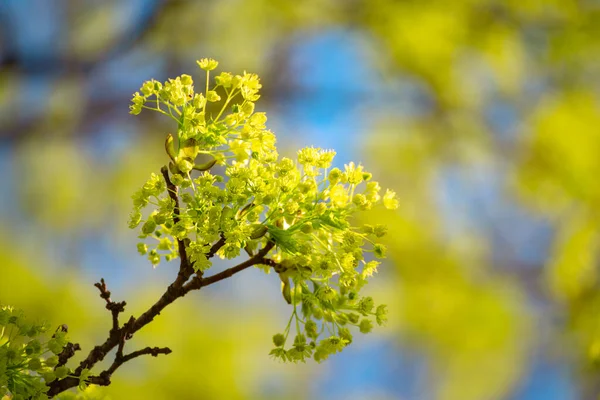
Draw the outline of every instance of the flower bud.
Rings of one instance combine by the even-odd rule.
[[[70,371],[68,367],[66,366],[60,366],[62,367],[57,367],[55,370],[56,377],[59,379],[63,379],[64,378],[68,375]]]
[[[141,230],[143,234],[148,235],[154,232],[154,231],[156,227],[156,222],[153,220],[155,219],[148,219],[143,225]]]
[[[178,161],[176,167],[177,165],[178,170],[184,173],[187,173],[193,169],[194,165],[194,163],[188,158],[183,158]]]
[[[250,236],[250,239],[255,240],[260,238],[264,236],[266,233],[268,229],[266,225],[260,224],[253,224],[251,227],[253,228],[252,232]]]
[[[283,334],[279,333],[273,336],[273,342],[275,346],[280,347],[284,345],[285,343],[285,337]]]
[[[366,318],[365,318],[361,320],[359,327],[360,331],[365,334],[371,332],[373,327],[372,321]]]

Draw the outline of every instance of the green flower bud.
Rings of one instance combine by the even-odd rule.
[[[249,115],[253,114],[255,108],[255,104],[253,102],[247,101],[246,101],[241,108],[241,110],[244,114],[249,116]]]
[[[48,383],[49,383],[55,380],[56,378],[54,371],[50,371],[48,372],[42,373],[42,376],[45,382]]]
[[[297,346],[302,346],[306,345],[307,341],[305,335],[301,334],[297,334],[294,340],[294,346],[299,347]]]
[[[368,319],[365,318],[361,320],[359,327],[360,331],[365,334],[371,332],[373,327],[372,321]]]
[[[340,180],[342,176],[342,171],[338,168],[333,168],[330,172],[328,176],[328,180],[329,180],[331,186],[332,186],[338,183]]]
[[[217,84],[225,88],[227,88],[231,87],[233,77],[231,73],[226,72],[222,72],[221,74],[215,77],[215,80]]]
[[[171,246],[171,242],[169,238],[162,238],[157,246],[157,250],[163,250],[167,251],[170,250]]]
[[[148,235],[152,233],[153,233],[156,228],[156,223],[153,218],[149,218],[143,225],[141,230],[143,234]]]
[[[224,121],[226,125],[230,126],[234,126],[238,124],[239,118],[237,114],[230,114],[226,116]]]
[[[335,319],[338,324],[343,325],[344,325],[348,322],[348,318],[346,314],[344,313],[340,313],[335,315]]]
[[[192,101],[192,105],[197,109],[201,109],[205,106],[206,102],[206,99],[202,93],[200,93],[195,95]]]
[[[318,307],[314,307],[312,310],[312,313],[315,319],[319,320],[323,319],[323,313],[322,309]]]
[[[28,367],[30,370],[37,371],[42,368],[42,364],[39,358],[33,358],[29,361],[28,366]]]
[[[154,266],[158,265],[160,262],[160,255],[155,251],[157,250],[151,250],[149,254],[148,253],[148,258],[149,260],[152,264]]]
[[[316,323],[312,320],[308,320],[305,325],[305,330],[306,334],[309,338],[316,339],[318,336],[318,328]]]
[[[379,224],[375,226],[373,232],[374,233],[376,237],[382,237],[386,235],[387,233],[387,226],[380,224]]]
[[[276,347],[280,347],[284,345],[285,343],[285,337],[283,334],[279,333],[273,336],[273,342]]]
[[[354,313],[350,313],[348,314],[347,314],[349,322],[353,324],[357,324],[360,318],[360,317],[358,314]]]
[[[68,375],[70,371],[68,367],[66,366],[60,366],[62,367],[57,367],[55,370],[56,377],[59,379],[65,378]]]
[[[337,297],[337,293],[333,288],[326,286],[322,286],[317,290],[316,295],[319,300],[324,303],[330,303],[334,301]]]
[[[140,211],[138,210],[134,210],[130,215],[129,221],[128,225],[130,229],[133,229],[137,227],[141,221],[142,215]]]
[[[353,198],[352,199],[353,204],[354,204],[360,209],[364,210],[369,209],[371,205],[364,194],[355,194]]]
[[[212,102],[216,102],[221,100],[221,98],[217,93],[216,91],[210,90],[209,90],[206,95],[207,101]]]
[[[29,342],[26,348],[26,351],[28,355],[41,352],[41,346],[42,348],[40,341],[36,339],[34,339]],[[31,333],[31,331],[35,332],[36,330],[32,328],[30,331]],[[35,333],[34,335],[30,335],[28,334],[29,337],[35,336]]]
[[[250,239],[254,240],[258,239],[262,237],[266,234],[268,230],[267,226],[266,226],[262,224],[253,224],[252,226],[251,224],[252,232],[250,236]]]
[[[176,166],[178,170],[185,174],[191,171],[194,167],[194,163],[188,158],[182,158],[177,162]]]
[[[385,305],[379,305],[376,310],[376,321],[379,326],[384,325],[387,321],[388,320],[387,315],[387,306]]]
[[[374,227],[372,225],[368,224],[364,224],[362,228],[362,231],[366,234],[370,234],[374,233]]]
[[[373,250],[375,257],[380,258],[385,258],[386,254],[386,248],[383,244],[377,243],[374,246]]]
[[[347,328],[340,328],[339,330],[339,334],[340,338],[347,341],[348,343],[352,343],[353,337],[349,329]]]
[[[173,162],[169,162],[169,170],[173,175],[171,178],[172,183],[176,186],[180,186],[180,182],[181,182],[183,178],[177,176],[182,173],[181,172],[177,167],[175,163]]]
[[[48,342],[47,346],[50,351],[56,355],[60,354],[62,352],[63,348],[63,347],[60,342],[56,339],[50,339]]]
[[[159,213],[161,214],[154,214],[153,216],[154,220],[157,225],[161,225],[165,223],[167,218],[165,214]]]
[[[191,76],[186,74],[182,74],[180,77],[180,80],[182,84],[187,86],[193,84],[193,81]]]
[[[374,306],[374,302],[371,296],[368,297],[365,297],[361,299],[358,305],[358,311],[362,313],[364,315],[366,315],[371,312]]]
[[[196,158],[200,149],[198,142],[194,138],[190,138],[182,142],[179,153],[179,157],[184,158],[188,158],[190,162]],[[183,171],[186,172],[188,171]]]
[[[58,356],[53,356],[51,357],[50,357],[45,360],[45,365],[48,367],[52,368],[58,364],[59,360]]]
[[[306,234],[311,234],[309,233],[313,232],[313,227],[311,223],[309,222],[305,223],[301,226],[301,231]]]
[[[317,216],[322,215],[324,214],[327,209],[327,204],[322,202],[320,203],[318,203],[315,207],[314,212]]]
[[[147,254],[148,250],[148,246],[144,243],[138,243],[137,246],[137,250],[140,255],[144,255]]]

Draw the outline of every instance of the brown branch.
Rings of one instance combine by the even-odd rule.
[[[108,337],[103,344],[94,347],[76,369],[71,376],[51,382],[47,393],[50,398],[79,384],[79,378],[85,369],[90,369],[107,355],[113,348],[118,347],[112,366],[98,375],[89,377],[86,382],[104,385],[110,384],[110,377],[119,366],[132,359],[144,354],[150,354],[154,356],[161,354],[168,354],[172,351],[167,348],[149,347],[123,356],[125,341],[133,337],[134,333],[138,331],[153,320],[167,306],[177,299],[186,295],[189,291],[207,286],[227,278],[253,265],[272,262],[264,257],[276,244],[270,241],[256,254],[241,264],[204,279],[200,272],[192,280],[186,283],[193,273],[193,268],[187,257],[184,241],[179,240],[181,262],[177,277],[167,288],[158,301],[136,319],[132,316],[129,321],[119,328],[118,319],[118,314],[124,311],[125,302],[114,303],[110,298],[110,294],[103,279],[94,285],[100,290],[100,295],[107,303],[107,307],[113,314],[113,325]],[[174,222],[179,222],[179,204],[177,194],[177,188],[170,181],[166,167],[161,169],[166,182],[170,197],[175,200]],[[207,258],[212,258],[225,243],[225,238],[222,233],[220,239],[211,246]]]
[[[115,359],[119,359],[123,358],[123,353],[125,341],[131,338],[132,334],[131,335],[131,330],[135,321],[135,317],[131,316],[127,323],[123,327],[120,332],[120,339],[119,344],[117,350]]]
[[[221,234],[219,241],[216,242],[210,249],[206,256],[208,260],[209,259],[212,258],[216,254],[219,249],[225,245],[226,240],[223,234]]]
[[[244,250],[249,257],[253,257],[254,255],[253,251],[250,249],[248,245],[247,244],[244,248]]]
[[[275,261],[271,259],[265,258],[261,263],[266,265],[272,267],[276,273],[280,273],[285,271],[287,269],[282,264]]]
[[[180,207],[178,195],[178,187],[172,183],[169,176],[169,172],[167,166],[163,166],[161,169],[161,172],[165,180],[168,194],[175,204],[173,212],[173,220],[174,224],[180,223]],[[181,260],[180,271],[187,273],[187,269],[188,265],[187,255],[185,243],[183,240],[177,239],[179,255]],[[188,277],[191,276],[191,271]]]
[[[123,364],[133,359],[143,355],[151,355],[156,358],[159,354],[163,354],[167,355],[173,352],[171,349],[167,347],[162,348],[156,347],[146,347],[146,348],[132,352],[115,360],[111,366],[107,370],[103,371],[97,376],[90,376],[86,381],[91,384],[95,384],[103,386],[108,386],[111,382],[110,378],[115,371]]]
[[[118,353],[122,354],[124,343],[123,337],[128,340],[139,330],[152,321],[167,306],[177,299],[186,295],[191,289],[184,287],[184,281],[180,280],[181,270],[174,282],[169,285],[159,300],[146,311],[136,319],[132,317],[125,325],[115,331],[111,329],[108,337],[103,344],[94,347],[90,352],[85,360],[83,360],[71,376],[51,382],[47,396],[51,397],[71,388],[79,385],[79,377],[84,369],[91,369],[97,362],[102,361],[107,354],[115,347],[119,347],[115,361],[119,358]],[[274,247],[274,243],[269,242],[256,256],[236,267],[244,269],[262,261],[263,256]],[[222,235],[220,240],[214,243],[206,257],[212,258],[225,243],[225,239]],[[87,381],[94,383],[103,381],[110,382],[110,376],[106,370],[99,376]],[[94,285],[101,290],[101,297],[109,299],[110,293],[106,289],[106,284],[102,281]],[[223,276],[219,277],[213,276],[207,281],[207,285],[226,278]],[[188,282],[187,286],[196,280],[202,280],[201,275],[196,275],[192,281]],[[230,276],[236,272],[231,271]]]
[[[182,288],[185,293],[210,285],[222,280],[230,277],[237,273],[254,265],[264,263],[265,259],[264,256],[275,246],[275,242],[269,241],[260,251],[251,258],[244,262],[214,275],[205,278],[196,276]]]
[[[65,365],[70,358],[74,356],[75,352],[81,350],[79,343],[74,343],[68,342],[63,348],[62,352],[58,356],[59,360],[57,364],[54,368],[55,370],[59,367]],[[65,323],[57,328],[56,332],[60,331],[65,333],[68,332],[68,327]],[[55,334],[51,337],[55,338]]]
[[[106,309],[110,310],[112,315],[112,327],[111,332],[115,332],[119,329],[119,325],[118,318],[119,313],[124,312],[124,308],[126,305],[126,301],[118,302],[113,302],[110,297],[111,293],[107,288],[105,281],[102,277],[100,283],[95,283],[94,286],[98,288],[100,292],[100,297],[106,301]]]
[[[156,358],[159,354],[163,354],[167,355],[173,352],[171,349],[167,347],[162,348],[156,347],[147,347],[143,349],[135,351],[119,358],[115,358],[115,360],[107,370],[103,371],[98,376],[90,376],[86,379],[86,383],[99,385],[103,386],[107,386],[111,384],[111,376],[121,365],[133,359],[143,355],[151,355]],[[68,389],[79,385],[79,378],[71,376],[60,381],[65,388],[58,392],[52,394],[48,391],[48,395],[51,397]]]

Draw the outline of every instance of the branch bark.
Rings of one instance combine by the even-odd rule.
[[[137,319],[131,316],[127,323],[120,327],[118,317],[120,313],[124,312],[125,302],[116,302],[112,301],[104,279],[94,285],[100,290],[100,297],[106,301],[106,308],[112,312],[112,327],[106,340],[102,344],[95,346],[75,370],[71,376],[53,381],[49,384],[50,388],[47,393],[50,398],[71,388],[78,386],[83,372],[90,369],[97,363],[103,360],[110,351],[117,347],[115,358],[111,366],[96,376],[90,376],[84,380],[88,383],[102,385],[109,385],[112,374],[124,363],[140,356],[148,354],[154,356],[171,353],[170,348],[149,347],[124,355],[125,342],[162,312],[164,308],[193,290],[198,290],[232,276],[254,265],[263,263],[268,264],[273,262],[265,257],[276,244],[272,241],[268,241],[261,250],[247,260],[231,268],[206,278],[199,272],[190,280],[195,271],[187,256],[186,243],[182,240],[178,240],[180,259],[180,266],[177,276],[157,301],[146,311],[140,315]],[[161,171],[165,180],[169,195],[175,203],[173,222],[178,223],[180,214],[178,192],[177,187],[171,182],[167,168],[163,167]],[[212,258],[225,243],[225,238],[222,234],[220,239],[212,245],[207,255],[208,259]]]

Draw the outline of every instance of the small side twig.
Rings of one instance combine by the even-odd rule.
[[[135,322],[135,317],[131,316],[127,323],[125,323],[123,327],[120,331],[120,339],[116,354],[115,359],[118,360],[123,358],[123,351],[126,340],[131,339],[132,335],[131,331]]]
[[[113,363],[107,370],[103,371],[97,376],[90,376],[86,381],[89,383],[104,386],[110,385],[111,381],[110,379],[113,373],[123,364],[137,357],[144,355],[149,355],[156,357],[160,354],[169,354],[173,351],[167,347],[162,348],[156,347],[148,347],[133,352],[116,359]]]
[[[110,297],[111,293],[107,288],[105,280],[102,278],[100,282],[93,285],[98,288],[100,292],[100,297],[106,301],[106,309],[110,310],[112,315],[112,328],[110,332],[113,333],[119,330],[119,324],[118,317],[119,313],[123,312],[126,305],[126,301],[117,302],[113,302]]]

